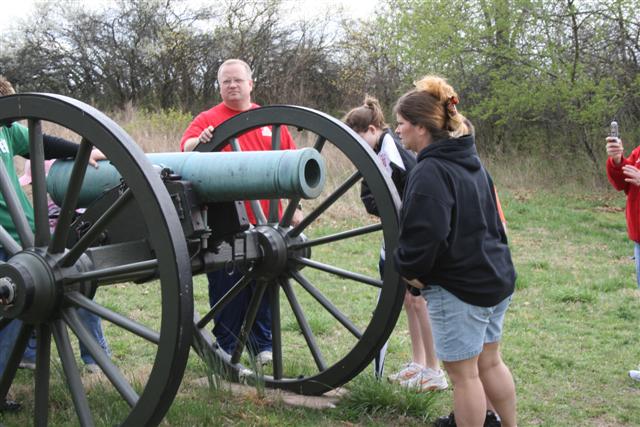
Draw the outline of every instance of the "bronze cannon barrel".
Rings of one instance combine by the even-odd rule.
[[[152,163],[162,168],[168,168],[185,180],[190,181],[201,201],[205,203],[238,200],[288,198],[300,197],[306,199],[315,198],[321,193],[325,179],[325,168],[323,159],[317,151],[310,147],[297,150],[204,153],[198,152],[176,153],[152,153],[146,155]],[[121,176],[109,161],[101,161],[98,168],[88,167],[82,186],[77,207],[86,207],[106,191],[121,183]],[[55,202],[60,205],[64,199],[73,167],[73,160],[58,160],[52,165],[47,178],[47,190]]]

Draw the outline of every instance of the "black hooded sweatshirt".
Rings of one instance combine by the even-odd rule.
[[[463,301],[473,305],[489,307],[497,304],[513,293],[516,275],[507,243],[507,238],[498,213],[493,185],[478,156],[473,135],[468,135],[460,138],[436,141],[421,151],[416,158],[418,162],[409,175],[403,198],[401,229],[398,247],[394,254],[396,267],[402,276],[408,279],[418,279],[426,285],[439,285]]]

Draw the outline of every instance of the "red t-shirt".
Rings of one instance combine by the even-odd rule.
[[[181,139],[180,146],[181,151],[184,151],[184,145],[187,139],[198,137],[206,127],[211,126],[216,127],[228,119],[242,112],[227,107],[224,103],[220,103],[212,108],[197,115],[186,130]],[[242,151],[266,151],[272,149],[272,126],[266,126],[249,131],[237,138]],[[281,128],[280,148],[284,150],[297,148],[286,127]],[[244,201],[249,220],[252,224],[256,223],[255,217],[248,201]],[[264,213],[268,218],[269,206],[269,200],[262,200],[260,202]],[[251,103],[250,109],[259,108],[259,105]],[[231,146],[227,145],[222,151],[231,151]],[[282,216],[282,207],[280,204],[279,209],[279,215]]]

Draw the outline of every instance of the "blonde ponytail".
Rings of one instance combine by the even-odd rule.
[[[433,75],[428,75],[413,83],[418,91],[422,91],[427,93],[436,99],[443,107],[442,113],[443,123],[442,129],[448,131],[450,137],[457,138],[471,133],[471,129],[467,126],[468,120],[461,114],[457,110],[456,106],[459,102],[458,96],[452,86],[448,84],[444,78]]]

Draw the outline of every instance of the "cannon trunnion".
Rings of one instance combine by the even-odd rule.
[[[0,228],[0,242],[10,258],[0,265],[0,294],[9,293],[11,304],[1,305],[0,329],[13,319],[22,320],[21,330],[0,383],[0,398],[7,395],[29,336],[35,331],[38,342],[33,404],[34,423],[47,425],[49,392],[52,380],[52,336],[62,367],[63,376],[80,425],[93,425],[97,416],[122,425],[157,425],[168,410],[182,380],[191,347],[210,369],[235,381],[256,382],[305,394],[320,394],[346,383],[369,365],[390,334],[400,313],[404,289],[389,257],[383,262],[384,275],[381,280],[377,270],[379,245],[382,240],[389,254],[394,250],[398,231],[398,195],[368,145],[338,120],[312,109],[290,106],[265,107],[240,114],[216,128],[212,142],[196,147],[196,153],[144,154],[127,134],[103,114],[76,100],[51,94],[25,94],[0,98],[0,124],[27,118],[30,130],[35,235],[31,231],[12,186],[0,185],[0,192],[7,205],[19,235],[17,240]],[[235,351],[229,355],[217,347],[210,331],[215,325],[215,315],[249,285],[254,289]],[[56,163],[45,181],[41,121],[57,123],[83,138],[76,160]],[[273,365],[267,368],[255,367],[248,337],[262,295],[266,298],[272,311]],[[68,329],[89,349],[108,380],[104,387],[115,396],[107,415],[79,369]],[[241,278],[212,308],[193,275],[219,270],[241,272]],[[228,146],[237,149],[236,137],[258,127],[270,127],[274,151],[255,153],[216,153]],[[115,346],[113,357],[107,356],[81,322],[76,311],[81,308],[94,313],[110,323],[105,335]],[[362,210],[357,194],[362,179],[368,183],[380,212],[380,219],[361,215],[335,224],[336,209]],[[312,147],[288,152],[279,150],[282,126],[311,135]],[[50,234],[47,212],[47,181],[51,195],[62,208],[56,229]],[[118,295],[142,292],[153,310],[130,307]],[[96,171],[87,166],[89,152],[94,145],[110,158]],[[302,198],[307,199],[303,221],[292,226],[293,215]],[[128,352],[145,361],[129,366],[137,358],[116,355],[120,335]],[[258,223],[250,225],[243,199],[249,199]],[[264,213],[258,199],[272,199]],[[0,181],[5,183],[6,172],[0,164]],[[78,216],[76,210],[85,205],[88,209]]]

